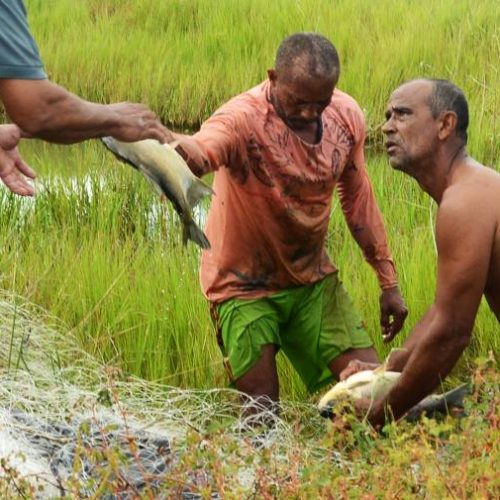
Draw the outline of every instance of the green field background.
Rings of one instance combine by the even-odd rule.
[[[390,243],[410,313],[406,326],[394,345],[398,345],[433,300],[436,256],[433,234],[435,206],[411,179],[391,171],[382,152],[381,127],[386,100],[396,86],[407,79],[424,76],[450,79],[464,89],[471,107],[469,152],[481,162],[500,170],[498,109],[500,101],[500,11],[495,1],[307,0],[26,0],[31,26],[50,78],[83,97],[100,102],[137,101],[148,103],[175,131],[194,131],[224,100],[264,80],[282,38],[296,31],[317,31],[329,37],[338,48],[342,67],[339,88],[353,95],[365,111],[369,132],[367,144],[368,169],[386,222]],[[115,161],[96,140],[66,148],[28,140],[22,146],[23,155],[39,173],[37,200],[24,200],[0,191],[1,285],[42,306],[67,326],[84,348],[103,361],[149,379],[183,387],[223,386],[226,382],[207,307],[198,285],[198,250],[191,245],[182,249],[179,223],[169,206],[162,203],[139,174]],[[330,255],[340,269],[342,279],[362,313],[382,357],[391,349],[381,343],[378,315],[378,289],[376,279],[349,234],[335,198],[328,242]],[[474,329],[473,341],[454,376],[463,379],[472,358],[500,348],[499,324],[483,304]],[[284,359],[279,360],[284,397],[305,398],[303,387]]]

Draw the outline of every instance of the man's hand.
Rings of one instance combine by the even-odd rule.
[[[379,431],[383,427],[386,422],[384,406],[383,400],[379,400],[373,401],[368,400],[369,404],[370,405],[366,406],[366,400],[362,400],[360,409],[356,403],[356,410],[358,413],[364,409],[365,410],[364,417],[371,424],[373,428]]]
[[[162,143],[168,142],[169,143],[174,141],[174,135],[165,127],[160,122],[155,114],[148,108],[141,104],[124,102],[122,103],[112,104],[105,106],[115,114],[117,123],[116,130],[109,134],[119,140],[126,142],[132,142],[147,139],[156,139]]]
[[[36,177],[36,173],[23,161],[18,151],[17,146],[21,137],[21,130],[15,125],[0,125],[0,178],[11,191],[22,196],[33,196],[35,192],[34,188],[30,185],[26,179],[27,177],[32,179]]]
[[[375,430],[380,430],[386,422],[384,410],[383,401],[379,400],[374,401],[369,398],[363,398],[353,401],[353,407],[354,413],[357,419],[359,420],[368,422]]]
[[[375,363],[367,362],[356,359],[349,361],[349,362],[344,370],[343,369],[339,375],[340,382],[346,379],[352,375],[361,371],[368,370],[373,370],[379,367],[380,365],[379,363]]]
[[[383,330],[383,339],[385,343],[390,342],[402,328],[408,314],[408,310],[400,293],[398,286],[392,288],[383,290],[380,297],[380,302],[381,318],[380,322]]]

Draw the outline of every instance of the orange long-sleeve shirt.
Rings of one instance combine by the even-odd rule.
[[[266,82],[232,99],[213,114],[193,136],[180,136],[180,145],[196,175],[215,171],[213,188],[215,192],[208,216],[206,232],[213,248],[202,253],[200,274],[202,289],[209,300],[219,302],[232,297],[257,298],[286,288],[313,283],[337,270],[325,251],[325,239],[328,228],[333,190],[337,186],[342,208],[350,228],[376,272],[382,289],[397,284],[395,271],[387,244],[384,226],[365,168],[364,152],[365,126],[362,111],[352,97],[336,89],[331,102],[322,115],[322,138],[318,144],[307,144],[281,120],[270,101],[270,83]]]

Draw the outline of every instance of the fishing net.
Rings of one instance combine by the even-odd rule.
[[[299,439],[296,429],[299,424],[310,436],[324,431],[324,424],[313,405],[282,402],[280,418],[264,404],[254,401],[246,402],[248,417],[242,417],[240,395],[235,391],[222,389],[206,390],[186,390],[153,383],[125,374],[118,369],[100,364],[87,353],[78,348],[77,342],[62,324],[35,306],[4,290],[0,295],[0,341],[4,347],[0,353],[0,466],[0,493],[26,491],[34,497],[63,496],[110,498],[164,497],[195,498],[219,497],[216,491],[228,490],[247,495],[262,478],[258,471],[270,465],[289,474],[294,454],[316,454],[319,458],[333,455],[317,447],[309,449]],[[347,465],[337,456],[338,466]]]

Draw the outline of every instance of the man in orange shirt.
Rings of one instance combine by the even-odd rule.
[[[332,43],[318,34],[298,33],[284,40],[278,49],[275,69],[268,71],[269,80],[235,97],[214,113],[193,136],[173,134],[194,173],[200,176],[214,170],[214,196],[208,217],[206,232],[213,248],[203,252],[201,262],[201,282],[204,293],[210,302],[227,371],[234,386],[246,394],[271,403],[279,401],[279,387],[275,357],[281,347],[310,391],[315,391],[336,378],[351,359],[378,360],[371,341],[325,250],[333,190],[337,187],[346,220],[367,261],[373,266],[381,287],[381,321],[386,341],[390,340],[402,328],[407,312],[401,297],[381,215],[375,201],[365,167],[364,152],[365,126],[362,111],[352,97],[334,88],[340,75],[338,55]]]

